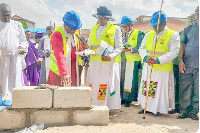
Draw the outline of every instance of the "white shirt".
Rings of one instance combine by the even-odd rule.
[[[114,34],[114,39],[115,45],[114,52],[109,55],[111,58],[111,60],[115,59],[121,52],[123,48],[122,38],[121,29],[119,26],[117,26]],[[109,24],[107,24],[103,26],[99,26],[97,32],[97,39],[99,40],[104,30],[105,30],[108,25]],[[88,44],[91,44],[91,42],[89,38],[88,40]]]
[[[28,47],[28,43],[25,36],[24,30],[21,23],[13,20],[9,20],[11,21],[5,23],[5,22],[0,21],[0,50],[2,50],[2,54],[9,54],[14,55],[17,51],[20,46],[24,48],[27,52]]]
[[[169,41],[168,46],[169,52],[168,52],[165,54],[159,57],[158,58],[160,62],[161,65],[167,63],[171,63],[175,57],[176,58],[178,56],[180,47],[180,38],[178,33],[176,32],[175,31],[171,38],[170,43]],[[148,56],[146,49],[146,42],[147,36],[148,36],[150,32],[148,33],[144,36],[143,40],[139,49],[139,53],[142,59],[143,62],[144,57],[147,56]],[[159,33],[158,34],[157,38],[159,41],[159,38],[169,29],[167,28],[169,27],[165,26],[164,30]],[[156,38],[156,34],[154,37],[154,40],[153,45],[155,45]]]

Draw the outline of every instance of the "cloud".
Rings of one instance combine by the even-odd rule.
[[[6,3],[10,5],[13,11],[13,15],[18,15],[24,18],[35,22],[37,27],[41,27],[45,28],[51,22],[49,21],[55,22],[57,26],[62,23],[62,18],[66,11],[73,10],[79,14],[83,24],[83,28],[92,28],[93,25],[97,23],[97,19],[93,17],[91,16],[96,13],[96,9],[100,6],[105,6],[112,11],[113,16],[112,17],[116,20],[112,23],[120,23],[122,16],[128,16],[135,20],[138,16],[143,15],[151,16],[154,12],[160,9],[161,0],[139,0],[135,1],[131,0],[72,0],[33,0],[7,0]],[[193,13],[199,2],[196,0],[164,0],[163,9],[167,16],[174,17],[182,17],[180,18],[186,17]],[[1,3],[6,1],[4,0],[0,0]]]

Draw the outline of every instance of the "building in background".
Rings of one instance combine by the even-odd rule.
[[[11,19],[17,21],[22,22],[23,25],[23,22],[27,24],[28,27],[26,28],[34,28],[35,27],[35,23],[29,20],[23,18],[17,15],[15,15],[11,17]]]
[[[188,18],[180,18],[172,17],[168,17],[167,21],[167,25],[169,28],[174,30],[178,32],[182,31],[184,29],[188,22]],[[152,30],[152,27],[150,26],[149,25],[151,17],[152,16],[146,16],[142,15],[137,18],[136,19],[134,22],[134,28],[139,29],[139,30],[144,32],[145,31],[149,29]]]

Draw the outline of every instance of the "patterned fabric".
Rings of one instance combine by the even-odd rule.
[[[154,98],[155,96],[156,91],[157,87],[157,83],[159,82],[151,81],[150,82],[150,87],[149,85],[148,95],[149,97]],[[143,80],[142,93],[145,97],[146,95],[146,81]]]
[[[145,97],[146,95],[146,81],[144,79],[142,82],[142,93]]]
[[[107,89],[107,84],[100,84],[100,86],[98,94],[98,100],[105,100]]]

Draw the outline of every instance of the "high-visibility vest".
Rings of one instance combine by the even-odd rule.
[[[168,51],[169,53],[168,45],[171,39],[171,38],[175,31],[174,31],[170,29],[168,29],[160,38],[157,42],[156,45],[155,53],[155,57],[157,57],[157,58],[167,53]],[[154,42],[155,31],[150,31],[149,35],[147,36],[146,43],[146,49],[148,53],[148,56],[153,56],[153,52],[154,48],[153,44]],[[158,64],[154,64],[153,66],[153,70],[162,71],[172,71],[173,69],[173,61],[172,59],[171,63],[166,63],[162,65]]]
[[[56,74],[59,75],[59,72],[56,57],[55,59],[54,51],[51,45],[50,63],[50,70]],[[62,35],[63,41],[63,47],[64,57],[67,57],[67,40],[64,32],[61,26],[60,24],[59,28],[58,26],[54,32],[56,32],[56,31],[60,33]],[[75,35],[76,39],[78,48],[79,50],[79,41],[77,37]],[[78,63],[80,63],[81,65],[82,61],[81,58],[78,56]],[[79,33],[78,29],[75,33],[75,34],[79,34]],[[51,37],[50,35],[50,40],[51,42],[52,35],[55,33],[52,33]]]
[[[95,57],[95,55],[91,55],[90,57],[90,61],[95,61],[97,59],[101,62],[105,63],[109,61],[102,61],[101,56],[96,53],[97,49],[100,47],[101,41],[102,40],[106,42],[113,47],[115,47],[114,38],[115,31],[116,29],[116,25],[110,24],[110,22],[102,34],[98,42],[97,36],[97,32],[99,25],[98,23],[98,25],[94,25],[91,32],[90,36],[91,44],[90,49],[94,51],[95,51],[96,55]],[[120,62],[121,60],[120,54],[119,56],[118,56],[113,60],[110,62]]]
[[[137,46],[138,38],[139,30],[135,29],[134,29],[128,40],[129,44],[130,42],[131,47],[133,47],[133,48]],[[125,52],[125,56],[128,62],[129,61],[140,61],[141,59],[141,58],[139,54],[140,53],[132,53],[129,51],[130,52]]]

